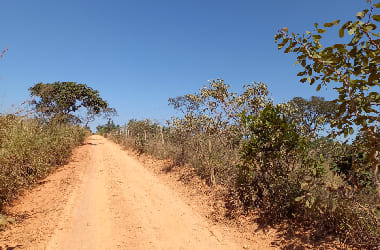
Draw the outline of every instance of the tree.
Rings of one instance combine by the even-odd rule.
[[[150,137],[154,136],[159,130],[160,132],[160,127],[158,123],[154,122],[149,119],[139,120],[139,121],[135,119],[130,119],[127,125],[128,130],[131,134],[136,137],[143,137],[145,140],[147,136]]]
[[[290,105],[294,105],[295,108],[289,118],[295,121],[304,128],[303,134],[308,135],[315,137],[317,132],[326,124],[331,121],[331,117],[333,116],[337,109],[337,105],[331,101],[327,101],[322,97],[313,96],[308,100],[301,97],[294,97],[289,103]]]
[[[56,82],[52,83],[39,83],[28,89],[32,97],[37,98],[31,103],[35,105],[36,111],[42,114],[49,119],[57,119],[61,122],[66,122],[79,123],[83,121],[76,112],[84,108],[87,110],[87,124],[95,115],[106,114],[111,114],[115,112],[115,110],[109,107],[108,103],[100,97],[99,92],[84,84],[79,84],[75,82]]]
[[[89,107],[85,116],[86,117],[79,119],[85,121],[85,127],[88,127],[88,123],[94,121],[96,117],[96,116],[100,115],[93,109],[95,108]],[[105,119],[109,119],[114,116],[117,116],[117,112],[115,108],[107,108],[102,111],[103,117]]]
[[[185,150],[184,145],[190,136],[194,138],[198,136],[198,142],[193,144],[196,148],[192,151],[205,152],[199,158],[203,163],[208,174],[210,185],[216,184],[216,178],[219,166],[223,165],[222,151],[214,148],[221,145],[225,148],[236,147],[244,131],[245,126],[241,126],[241,113],[249,114],[258,112],[272,101],[268,98],[269,92],[265,83],[256,83],[245,85],[243,93],[239,94],[230,91],[230,85],[225,84],[222,79],[218,79],[209,81],[209,86],[205,86],[197,93],[169,99],[169,104],[183,113],[183,117],[173,118],[169,125],[174,128],[178,132],[178,142],[181,142],[182,156]]]
[[[240,94],[230,91],[230,85],[225,84],[223,79],[218,79],[209,81],[209,86],[205,86],[197,93],[173,98],[169,98],[169,105],[172,105],[176,110],[180,110],[185,116],[180,120],[188,120],[189,129],[193,131],[200,131],[209,134],[214,134],[218,136],[228,136],[226,132],[240,129],[241,118],[240,114],[245,113],[256,113],[272,101],[268,97],[269,93],[266,84],[259,82],[245,85],[243,93]]]
[[[343,38],[346,32],[352,37],[348,43],[338,43],[324,48],[321,43],[322,36],[329,28],[340,24],[339,20],[324,24],[324,28],[319,28],[317,23],[313,24],[316,29],[314,33],[306,31],[306,35],[290,33],[286,27],[282,29],[276,34],[275,39],[279,50],[284,48],[284,53],[292,52],[298,54],[296,64],[300,63],[303,69],[298,75],[303,77],[300,82],[308,82],[312,85],[318,83],[317,92],[323,86],[336,84],[334,88],[338,93],[338,97],[333,101],[340,106],[331,122],[331,126],[336,129],[331,133],[332,136],[353,134],[356,127],[364,134],[369,152],[368,156],[373,176],[373,180],[377,187],[377,196],[380,203],[380,183],[378,167],[380,138],[377,132],[377,128],[380,120],[379,116],[380,98],[379,90],[380,68],[380,33],[376,31],[377,27],[375,23],[380,21],[380,15],[373,13],[380,8],[380,2],[372,5],[370,9],[366,9],[356,14],[357,20],[344,23],[339,30],[339,37]]]
[[[292,107],[285,104],[274,105],[270,103],[257,113],[245,115],[244,113],[242,117],[247,130],[248,137],[243,142],[241,150],[241,162],[238,166],[239,172],[239,176],[237,179],[237,186],[240,198],[247,207],[254,206],[258,206],[275,218],[286,216],[297,211],[299,204],[295,203],[295,198],[302,195],[306,192],[300,188],[300,182],[306,175],[316,177],[317,174],[312,174],[314,170],[319,170],[311,162],[307,156],[308,155],[310,146],[309,139],[300,134],[297,122],[292,119],[288,116],[291,112]]]
[[[96,128],[98,133],[102,135],[106,135],[108,133],[113,132],[111,131],[120,129],[120,127],[119,125],[115,125],[113,121],[109,118],[106,124],[102,125],[98,125]]]

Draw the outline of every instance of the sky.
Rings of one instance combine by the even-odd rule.
[[[114,119],[116,124],[123,124],[132,118],[141,119],[148,118],[163,123],[176,113],[168,104],[168,98],[194,93],[207,84],[207,80],[222,78],[235,91],[241,91],[243,84],[254,82],[266,82],[275,102],[281,102],[299,96],[306,98],[315,95],[332,99],[337,94],[330,88],[316,92],[315,87],[300,83],[297,73],[301,70],[300,66],[294,66],[296,55],[279,52],[273,38],[281,27],[288,27],[290,32],[303,33],[307,30],[313,31],[315,21],[322,24],[338,19],[342,21],[353,20],[356,13],[369,7],[365,0],[294,0],[288,1],[220,0],[46,0],[0,0],[0,51],[8,45],[8,50],[0,62],[0,114],[16,109],[11,106],[17,105],[30,98],[28,88],[40,82],[72,81],[86,84],[100,92],[100,96],[119,112]],[[338,34],[335,32],[326,36],[326,42],[339,42]],[[106,121],[98,120],[91,124],[91,129]]]

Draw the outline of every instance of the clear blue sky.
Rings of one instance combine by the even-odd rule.
[[[274,36],[277,30],[285,26],[292,32],[301,33],[307,30],[312,30],[314,21],[321,23],[338,19],[343,21],[354,18],[355,14],[368,6],[365,0],[293,0],[289,1],[219,0],[44,0],[2,0],[0,6],[0,49],[8,45],[9,49],[0,63],[0,112],[6,112],[12,104],[19,104],[28,98],[28,88],[39,82],[74,81],[86,84],[100,91],[101,96],[118,110],[119,116],[114,119],[119,125],[132,118],[149,118],[163,122],[174,114],[172,108],[168,106],[167,98],[196,92],[210,79],[223,78],[237,92],[244,84],[254,81],[261,81],[267,83],[275,101],[278,102],[300,96],[307,98],[313,95],[332,97],[333,90],[316,92],[313,87],[301,83],[296,75],[300,68],[294,65],[295,55],[283,54],[274,43]],[[333,34],[332,38],[338,38],[337,34]],[[102,121],[97,121],[92,127]]]

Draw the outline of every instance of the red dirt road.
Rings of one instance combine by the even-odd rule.
[[[22,196],[8,212],[16,217],[17,224],[11,226],[5,231],[0,233],[0,248],[31,249],[248,249],[262,249],[269,248],[268,241],[252,243],[248,246],[237,240],[236,234],[221,225],[213,225],[183,200],[179,193],[167,186],[156,176],[139,162],[126,154],[119,146],[100,136],[94,135],[87,140],[87,144],[77,148],[74,152],[71,162],[57,171],[46,179],[36,188]]]

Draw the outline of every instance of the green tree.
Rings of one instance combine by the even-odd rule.
[[[338,107],[335,103],[331,101],[327,101],[322,97],[312,96],[309,100],[305,99],[301,97],[295,97],[289,101],[289,104],[294,106],[293,112],[291,113],[290,118],[295,121],[304,128],[303,134],[308,135],[315,137],[318,131],[325,125],[331,121],[331,118],[335,113]]]
[[[246,207],[258,206],[275,218],[281,218],[297,211],[299,205],[294,199],[302,195],[306,192],[300,188],[300,181],[307,175],[314,176],[319,172],[306,156],[308,153],[310,144],[308,139],[300,134],[297,123],[287,115],[292,113],[287,111],[290,108],[283,104],[276,105],[268,104],[265,108],[254,114],[242,114],[243,121],[247,128],[247,138],[242,145],[241,154],[242,163],[239,166],[240,173],[237,182],[240,198]],[[312,174],[313,168],[316,172],[316,174]]]
[[[99,116],[99,113],[96,113],[96,111],[93,107],[89,107],[88,109],[87,107],[87,112],[84,118],[79,118],[84,121],[85,121],[85,127],[88,127],[88,123],[94,121],[97,116]],[[115,108],[107,108],[102,111],[103,117],[105,119],[109,119],[114,116],[117,116],[117,112]]]
[[[144,136],[144,138],[147,137],[151,137],[155,135],[160,131],[160,127],[158,123],[154,122],[153,122],[149,119],[140,120],[132,119],[127,123],[127,128],[132,136],[140,137]]]
[[[96,128],[98,133],[102,135],[104,135],[113,131],[113,130],[117,130],[121,128],[120,127],[119,125],[115,125],[115,123],[109,118],[106,124],[102,125],[98,125]]]
[[[210,80],[209,86],[205,86],[197,93],[169,99],[169,105],[182,112],[184,116],[173,118],[169,124],[178,132],[178,141],[181,142],[182,154],[184,156],[185,147],[190,137],[194,139],[198,138],[197,142],[192,143],[192,147],[196,147],[191,151],[200,152],[198,159],[202,161],[205,171],[211,185],[215,184],[218,170],[225,163],[223,159],[223,150],[215,148],[220,145],[225,149],[232,149],[237,147],[239,143],[239,139],[243,136],[245,127],[241,125],[241,113],[245,112],[249,114],[258,112],[272,101],[268,98],[269,92],[265,83],[256,83],[245,85],[243,93],[240,94],[230,91],[230,85],[225,84],[222,79]]]
[[[344,23],[339,30],[339,37],[343,38],[346,32],[351,38],[349,42],[341,42],[324,48],[321,43],[322,35],[330,28],[340,24],[339,20],[324,24],[322,29],[315,23],[315,32],[306,31],[304,35],[289,33],[287,28],[283,28],[276,34],[275,39],[279,49],[284,49],[284,53],[292,52],[298,54],[296,64],[300,63],[303,69],[298,75],[302,77],[301,82],[308,82],[312,85],[317,83],[317,91],[323,86],[333,85],[338,94],[335,100],[339,107],[334,117],[331,121],[331,125],[334,129],[331,136],[353,134],[355,127],[364,134],[367,143],[366,147],[369,151],[368,158],[372,170],[373,180],[377,187],[377,196],[380,203],[380,184],[378,167],[380,139],[377,132],[377,128],[380,120],[379,116],[380,98],[379,90],[380,84],[380,34],[375,23],[380,21],[380,15],[375,13],[380,7],[379,2],[356,14],[356,20]]]
[[[42,114],[49,119],[56,119],[62,122],[80,123],[82,120],[76,112],[81,110],[81,108],[85,108],[87,112],[87,123],[96,115],[112,113],[110,111],[115,109],[110,109],[108,103],[100,97],[99,92],[84,84],[79,84],[75,82],[56,82],[52,83],[39,83],[30,88],[29,89],[31,96],[36,99],[31,103],[35,105],[36,111]]]

